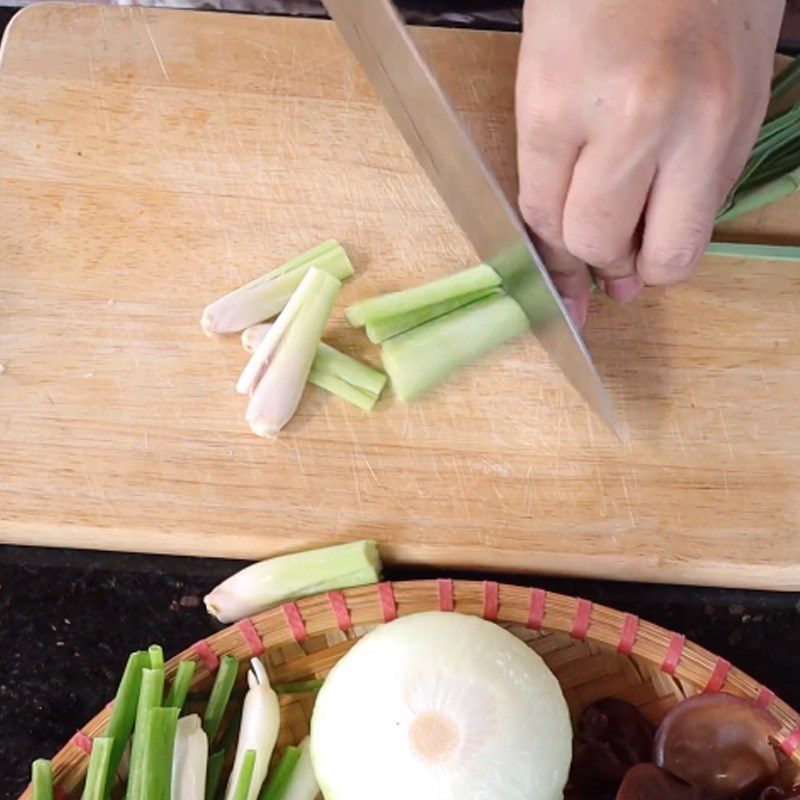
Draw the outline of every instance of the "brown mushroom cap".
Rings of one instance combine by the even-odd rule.
[[[639,764],[628,771],[622,783],[616,796],[616,800],[693,800],[696,796],[694,789],[664,770],[652,764]]]
[[[771,781],[778,771],[778,764],[775,752],[769,741],[770,733],[775,732],[775,724],[770,717],[747,701],[731,695],[721,693],[695,696],[679,703],[668,712],[656,733],[653,755],[655,763],[682,780],[716,798],[732,798],[757,792]]]

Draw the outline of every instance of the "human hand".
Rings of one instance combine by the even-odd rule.
[[[521,213],[540,243],[545,262],[574,319],[582,326],[586,318],[592,272],[610,297],[624,302],[636,298],[643,285],[665,285],[688,279],[710,238],[715,216],[745,164],[766,110],[775,48],[784,6],[783,0],[525,0],[516,94]]]

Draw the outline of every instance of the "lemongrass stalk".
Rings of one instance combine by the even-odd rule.
[[[388,378],[383,373],[339,351],[323,342],[319,342],[308,378],[308,382],[326,390],[366,411],[370,411],[379,398]],[[246,329],[242,335],[242,343],[245,350],[252,352],[264,338],[271,327],[269,322]]]
[[[253,354],[237,385],[239,392],[252,391],[245,417],[255,435],[274,438],[293,416],[298,406],[313,363],[320,340],[341,285],[338,280],[319,270],[312,268],[307,273],[291,300]]]
[[[392,389],[401,401],[406,402],[417,397],[461,367],[482,356],[501,344],[525,332],[528,328],[527,317],[518,304],[509,296],[495,295],[480,300],[384,342],[382,346],[382,361],[391,381]]]
[[[113,739],[106,737],[97,737],[92,740],[92,745],[83,792],[81,796],[82,800],[104,800],[109,788],[109,768],[113,747]]]
[[[136,717],[131,746],[130,764],[126,794],[127,800],[141,800],[143,771],[145,755],[145,745],[148,734],[145,729],[148,715],[151,710],[160,706],[163,698],[164,678],[164,669],[143,669],[141,683],[136,712]]]
[[[750,191],[744,192],[736,196],[735,200],[731,207],[718,216],[715,222],[720,223],[725,222],[789,196],[800,189],[800,166],[798,168],[780,177]]]
[[[149,654],[143,651],[137,651],[130,655],[117,690],[104,736],[113,739],[112,751],[108,766],[109,774],[108,787],[112,785],[112,780],[118,769],[134,726],[143,671],[150,663]]]
[[[231,800],[247,800],[253,780],[256,757],[256,752],[253,750],[247,750],[244,755],[236,784],[231,796]]]
[[[281,757],[281,758],[265,785],[261,794],[259,800],[279,800],[283,796],[290,781],[293,773],[300,759],[301,754],[299,747],[288,746]]]
[[[208,760],[205,787],[204,800],[214,800],[216,797],[224,763],[225,755],[225,750],[219,750],[211,755]]]
[[[255,756],[252,777],[245,800],[256,800],[263,784],[277,739],[280,726],[280,713],[278,697],[270,685],[265,667],[259,659],[253,658],[251,662],[251,669],[248,673],[248,684],[249,688],[244,701],[236,753],[224,800],[240,800],[236,796],[236,789],[247,751],[255,751]]]
[[[222,657],[206,707],[203,718],[203,728],[208,737],[209,742],[213,742],[215,738],[228,703],[238,674],[239,662],[233,655],[226,655]]]
[[[175,707],[181,710],[185,704],[195,670],[196,665],[193,660],[186,660],[179,663],[171,684],[167,698],[164,704],[169,707]]]
[[[170,792],[174,746],[179,710],[172,707],[156,707],[150,709],[145,713],[143,729],[142,744],[141,782],[137,800],[170,800]]]
[[[36,759],[31,766],[31,782],[32,800],[53,800],[54,794],[52,767],[51,761],[46,759]]]
[[[313,769],[310,750],[310,741],[307,736],[299,745],[299,758],[290,776],[284,791],[280,796],[280,800],[314,800],[320,794],[320,788]]]
[[[705,250],[706,255],[741,259],[746,260],[779,261],[800,262],[800,246],[779,246],[762,244],[722,242],[711,242]]]
[[[208,738],[201,725],[200,717],[194,713],[178,720],[176,730],[173,753],[170,800],[204,800],[208,759]]]
[[[324,680],[320,679],[311,679],[313,680],[274,684],[273,688],[279,696],[285,694],[289,695],[298,694],[313,694],[318,692],[322,687]]]
[[[476,266],[424,285],[367,299],[352,305],[346,309],[347,320],[355,327],[374,325],[376,321],[382,318],[400,316],[442,302],[449,301],[458,296],[498,287],[501,282],[499,275],[488,265],[482,264]]]
[[[257,613],[270,607],[290,600],[336,589],[375,583],[379,580],[382,567],[376,543],[366,540],[332,546],[278,557],[253,564],[236,573],[214,588],[204,599],[208,612],[222,622],[229,623]]]
[[[392,337],[458,309],[488,295],[502,291],[495,287],[475,291],[460,295],[398,315],[376,319],[366,325],[365,332],[372,343],[379,344]]]
[[[330,239],[210,304],[203,311],[201,324],[207,335],[234,333],[271,318],[282,310],[310,268],[315,267],[342,281],[353,275],[353,268],[345,251],[337,241]]]

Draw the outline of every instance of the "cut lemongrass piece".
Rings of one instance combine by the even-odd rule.
[[[92,740],[92,746],[83,792],[80,800],[105,800],[109,783],[109,766],[113,748],[113,739],[106,737],[97,737]]]
[[[525,332],[528,328],[528,320],[521,307],[507,295],[492,295],[386,341],[382,346],[382,361],[391,381],[392,389],[401,401],[406,402],[419,396],[463,366],[485,354],[501,344]]]
[[[201,325],[208,335],[240,332],[250,326],[271,318],[281,311],[310,268],[315,267],[328,273],[341,281],[353,275],[353,269],[345,250],[337,241],[330,239],[291,260],[274,270],[233,291],[206,307],[202,314]]]
[[[800,246],[782,246],[746,243],[720,242],[711,242],[705,251],[706,255],[750,260],[779,261],[800,262]]]
[[[32,764],[31,773],[32,800],[53,800],[54,794],[52,767],[51,761],[44,759],[37,759]]]
[[[170,800],[204,800],[208,754],[208,739],[201,726],[200,717],[194,713],[178,720],[174,743]]]
[[[204,599],[207,611],[223,623],[233,622],[288,601],[332,590],[376,583],[380,578],[382,566],[376,542],[364,540],[281,556],[253,564],[236,573],[213,589]]]
[[[341,285],[337,279],[313,267],[308,272],[275,324],[255,351],[241,378],[237,388],[252,392],[246,415],[252,431],[258,436],[273,437],[291,420],[298,406],[315,357],[320,340]]]
[[[385,374],[339,351],[323,342],[319,343],[307,381],[367,411],[371,410],[381,393],[387,381]],[[242,343],[246,351],[252,352],[264,338],[272,325],[268,323],[247,328],[242,335]]]
[[[490,294],[502,292],[498,287],[486,288],[460,295],[401,314],[376,319],[364,326],[366,333],[371,342],[378,344],[392,337],[458,309]]]
[[[488,265],[481,264],[476,266],[424,285],[401,291],[382,295],[364,300],[348,307],[346,313],[349,323],[355,327],[373,324],[376,320],[387,317],[394,317],[421,309],[456,297],[500,286],[501,280],[497,273]]]

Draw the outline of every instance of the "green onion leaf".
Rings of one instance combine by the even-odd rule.
[[[92,747],[82,796],[82,800],[104,800],[110,787],[110,778],[109,769],[113,748],[113,739],[106,737],[97,737],[92,740]]]
[[[215,800],[221,777],[225,756],[225,751],[221,750],[214,753],[209,757],[208,761],[206,779],[205,800]]]
[[[273,773],[266,782],[261,794],[259,800],[279,800],[284,794],[299,760],[301,755],[300,747],[289,746],[286,749]]]
[[[210,746],[214,740],[229,700],[238,674],[239,662],[234,656],[225,655],[221,660],[203,717],[203,728],[207,734]]]
[[[179,663],[171,684],[171,686],[165,704],[168,707],[175,707],[182,710],[187,698],[196,665],[193,660],[186,660]]]
[[[51,761],[44,759],[37,759],[32,763],[31,772],[32,794],[32,800],[53,800],[54,794],[52,767]]]
[[[237,782],[231,795],[230,800],[247,800],[252,780],[256,757],[256,750],[247,750],[244,755],[241,766]]]

